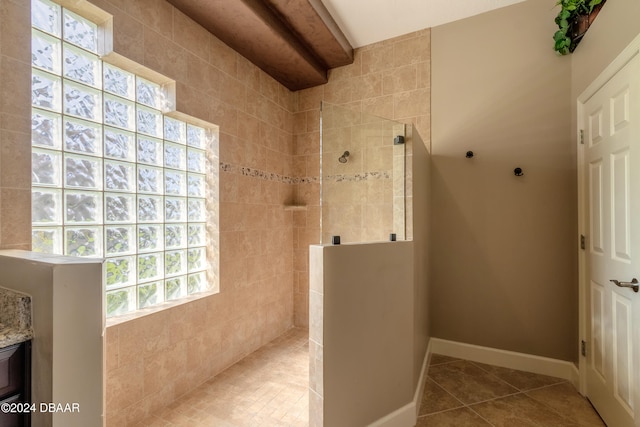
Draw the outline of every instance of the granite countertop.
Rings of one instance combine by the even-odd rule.
[[[8,289],[0,287],[0,348],[6,347],[33,339],[32,319],[31,314],[31,297],[25,294]]]

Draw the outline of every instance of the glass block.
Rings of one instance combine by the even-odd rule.
[[[203,291],[208,289],[206,278],[206,274],[203,272],[193,274],[189,274],[187,281],[188,281],[187,286],[187,291],[189,295]]]
[[[65,186],[69,187],[89,189],[102,190],[102,160],[97,158],[71,155],[66,154],[64,164]]]
[[[129,130],[135,130],[135,105],[133,102],[117,97],[105,94],[104,99],[104,122],[105,124]]]
[[[49,71],[55,74],[60,74],[62,67],[62,52],[61,43],[59,39],[50,36],[36,30],[32,30],[31,45],[32,66]]]
[[[32,148],[32,184],[37,185],[44,185],[61,187],[62,179],[61,170],[62,156],[60,152],[57,152]]]
[[[65,248],[64,253],[65,255],[89,257],[102,255],[102,250],[101,227],[87,227],[79,228],[65,227]]]
[[[165,299],[168,301],[178,299],[186,296],[186,276],[177,277],[165,280]]]
[[[104,156],[116,159],[131,161],[135,161],[135,155],[136,147],[134,134],[116,129],[107,127],[104,127]]]
[[[55,149],[61,149],[61,124],[62,120],[60,114],[50,113],[43,110],[33,109],[32,112],[32,145],[37,146],[49,147]]]
[[[48,33],[58,36],[61,34],[61,7],[59,5],[47,0],[32,0],[31,5],[31,20],[32,26],[40,29]]]
[[[97,52],[97,25],[84,18],[83,18],[68,10],[64,9],[64,20],[63,39],[67,41],[92,52]]]
[[[105,227],[105,252],[107,256],[111,256],[121,254],[135,253],[135,226],[118,226],[116,227]]]
[[[105,222],[110,223],[134,223],[136,219],[135,195],[129,194],[119,194],[105,193]]]
[[[163,293],[164,289],[163,282],[161,281],[138,286],[138,309],[141,309],[162,303],[164,302]]]
[[[138,281],[143,282],[161,279],[164,273],[164,268],[163,264],[164,256],[163,252],[150,254],[138,255]]]
[[[186,199],[182,198],[173,198],[165,197],[165,222],[186,222],[187,215],[186,214]]]
[[[111,161],[105,160],[105,190],[112,191],[120,191],[135,192],[135,163],[128,163]]]
[[[171,251],[165,252],[165,276],[168,277],[186,274],[187,270],[186,266],[187,262],[187,253],[183,249],[178,251]]]
[[[176,144],[168,143],[164,143],[164,163],[165,167],[176,169],[184,170],[186,162],[186,151],[185,147]]]
[[[137,145],[137,162],[158,166],[162,166],[163,163],[162,158],[163,156],[162,141],[151,138],[139,137]]]
[[[151,82],[140,77],[137,77],[136,92],[136,100],[140,103],[159,110],[162,106],[164,98],[162,88],[157,84]]]
[[[98,122],[102,120],[102,107],[101,92],[95,89],[65,80],[64,85],[64,112],[67,114]]]
[[[187,244],[187,232],[185,224],[169,224],[165,226],[165,248],[170,249],[185,248]]]
[[[187,125],[187,144],[192,147],[196,148],[205,149],[206,133],[204,128],[203,128],[188,124]]]
[[[134,285],[136,282],[136,260],[135,256],[124,256],[126,257],[108,258],[105,260],[106,280],[106,287],[107,289],[129,285]]]
[[[169,195],[182,196],[186,196],[186,174],[182,172],[170,170],[165,170],[165,194]]]
[[[106,293],[106,316],[109,317],[130,313],[136,309],[136,287],[132,285],[132,287],[110,291]]]
[[[206,161],[205,152],[201,150],[189,149],[187,153],[187,169],[191,172],[201,173],[205,174]]]
[[[139,192],[146,193],[163,194],[163,183],[164,179],[162,169],[145,166],[138,166],[138,176],[137,181],[138,183],[137,187]]]
[[[64,125],[64,133],[65,151],[70,151],[79,153],[99,156],[102,155],[102,126],[97,124],[81,120],[73,119],[66,119]]]
[[[206,183],[204,175],[193,174],[189,174],[187,179],[188,181],[188,196],[192,197],[196,197],[205,198],[205,193]]]
[[[31,87],[32,91],[32,105],[38,107],[60,112],[62,103],[61,88],[61,78],[50,74],[33,69],[32,72],[32,83]]]
[[[97,56],[65,43],[63,46],[63,73],[64,77],[86,84],[99,89],[102,87],[102,81],[101,62]]]
[[[198,246],[204,246],[206,243],[206,230],[204,224],[188,224],[188,243],[189,247]]]
[[[193,272],[202,270],[206,269],[206,248],[193,248],[188,250],[188,271]]]
[[[75,191],[65,191],[64,200],[65,198],[65,224],[76,224],[80,223],[89,224],[98,224],[102,223],[102,193],[85,191],[81,192]]]
[[[163,250],[164,238],[164,230],[162,225],[140,225],[137,232],[138,250],[140,252],[147,252]]]
[[[153,196],[138,196],[138,222],[162,222],[163,220],[164,206],[163,197]]]
[[[62,225],[62,214],[63,210],[61,190],[49,189],[45,189],[34,187],[32,189],[32,223],[34,226],[41,225]]]
[[[164,139],[178,143],[185,144],[186,140],[186,123],[182,121],[164,116]]]
[[[162,114],[158,111],[139,106],[137,108],[137,125],[136,130],[140,133],[159,138],[163,138],[162,119]]]
[[[103,63],[103,73],[104,77],[103,82],[105,91],[125,98],[131,100],[135,100],[135,75],[107,63]]]
[[[32,251],[41,253],[60,254],[62,253],[62,227],[56,228],[48,228],[32,227]]]
[[[188,220],[191,222],[204,222],[206,219],[206,214],[205,199],[189,199],[188,204]]]

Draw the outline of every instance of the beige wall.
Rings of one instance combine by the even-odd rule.
[[[414,243],[413,260],[414,268],[413,309],[414,314],[413,325],[413,365],[414,391],[417,386],[423,361],[431,335],[430,313],[431,301],[430,295],[431,281],[431,267],[430,260],[432,251],[431,232],[431,223],[433,207],[431,197],[431,177],[432,169],[431,158],[424,143],[424,139],[413,126],[408,126],[408,133],[411,143],[413,155],[408,159],[413,162],[407,184],[407,209],[411,210],[408,214],[407,219],[411,218],[412,239]]]
[[[413,310],[407,308],[412,306],[414,288],[413,259],[414,242],[385,242],[335,246],[311,247],[314,269],[311,274],[322,277],[313,287],[320,297],[314,300],[313,328],[322,328],[317,332],[310,328],[310,337],[320,337],[322,374],[317,380],[316,392],[320,401],[316,404],[311,404],[310,425],[345,427],[368,425],[411,403],[415,391],[413,377]],[[321,416],[323,423],[316,422]]]
[[[558,57],[553,50],[554,0],[526,2],[432,29],[433,217],[431,310],[432,335],[439,338],[573,361],[577,360],[577,262],[576,163],[571,136],[571,57]],[[514,177],[514,167],[523,167],[524,177]],[[467,149],[477,154],[473,159],[465,159]]]
[[[356,49],[353,64],[331,70],[328,84],[297,92],[297,103],[294,118],[294,146],[293,169],[298,181],[294,201],[307,206],[307,211],[294,212],[294,299],[295,325],[308,326],[308,245],[320,243],[320,131],[319,127],[320,103],[324,101],[360,112],[415,125],[426,145],[430,145],[431,52],[430,29],[423,30]]]
[[[608,1],[572,56],[572,74],[571,78],[572,88],[572,99],[576,99],[586,88],[640,32],[640,2],[633,0]]]
[[[94,4],[114,15],[114,51],[177,81],[177,110],[220,126],[220,294],[107,328],[107,420],[109,426],[126,426],[165,406],[231,364],[287,330],[293,323],[292,213],[282,207],[292,199],[294,187],[292,171],[294,94],[286,89],[163,0],[94,0]],[[30,248],[30,26],[29,2],[25,0],[0,0],[0,234],[0,248]]]

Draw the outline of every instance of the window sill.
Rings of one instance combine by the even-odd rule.
[[[169,309],[185,304],[204,298],[220,293],[216,290],[211,290],[196,294],[177,300],[163,303],[159,305],[143,309],[137,310],[131,313],[123,315],[106,318],[106,326],[107,328],[118,325]]]

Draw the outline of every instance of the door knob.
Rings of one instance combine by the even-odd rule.
[[[626,288],[631,288],[634,292],[638,293],[640,286],[638,280],[634,277],[631,282],[620,282],[617,280],[611,280],[609,281],[613,282],[616,286]]]

